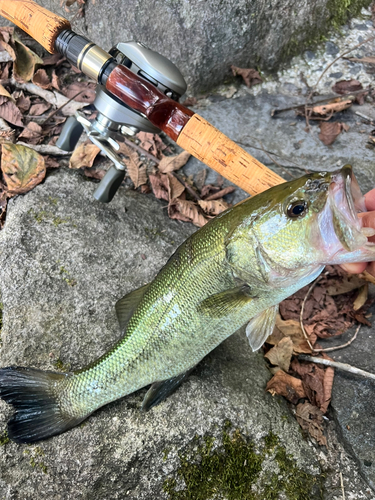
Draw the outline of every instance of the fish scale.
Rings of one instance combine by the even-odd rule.
[[[32,368],[12,367],[0,369],[0,397],[15,407],[16,412],[8,423],[9,436],[17,442],[33,442],[62,432],[78,424],[98,408],[152,383],[141,408],[147,409],[159,403],[179,386],[198,362],[231,334],[247,323],[246,334],[253,350],[259,349],[273,330],[279,302],[315,279],[327,264],[375,260],[375,245],[367,241],[353,207],[365,207],[348,165],[338,172],[314,173],[270,189],[229,209],[212,220],[182,244],[151,283],[127,295],[116,304],[116,310],[124,337],[102,357],[80,370],[67,374],[40,371]]]

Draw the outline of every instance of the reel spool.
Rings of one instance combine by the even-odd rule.
[[[92,121],[87,120],[82,114],[78,112],[66,121],[56,145],[64,151],[73,151],[84,129],[92,142],[100,148],[102,152],[112,160],[114,164],[102,179],[94,194],[95,199],[102,202],[110,202],[115,194],[125,176],[126,165],[117,153],[120,147],[118,143],[126,136],[133,136],[140,131],[156,133],[160,130],[152,125],[145,115],[133,110],[105,90],[104,86],[98,85],[96,89],[96,97],[93,104],[98,111],[97,117]],[[182,75],[176,66],[168,59],[138,42],[120,42],[108,52],[121,64],[125,66],[134,73],[151,83],[167,96],[176,101],[185,93],[187,85]]]

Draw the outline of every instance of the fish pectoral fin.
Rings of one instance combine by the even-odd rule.
[[[147,411],[152,407],[157,405],[163,401],[179,387],[188,377],[192,371],[196,366],[183,373],[175,377],[162,381],[153,383],[144,398],[141,409],[143,411]]]
[[[147,284],[143,286],[126,295],[121,299],[116,302],[115,308],[118,319],[120,326],[121,331],[125,330],[128,323],[136,308],[140,302],[144,295],[149,285]]]
[[[257,350],[262,346],[265,341],[272,333],[275,325],[277,312],[278,312],[279,304],[268,308],[250,320],[246,328],[246,333],[251,347],[253,351]]]
[[[243,285],[232,289],[212,295],[202,301],[198,307],[198,312],[199,312],[211,317],[218,318],[223,317],[231,313],[241,310],[243,306],[255,299],[250,296],[250,287]]]

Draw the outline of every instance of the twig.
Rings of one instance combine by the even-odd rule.
[[[48,154],[56,156],[68,156],[72,153],[71,152],[67,152],[62,150],[56,146],[46,144],[36,145],[31,144],[22,142],[23,141],[19,141],[15,144],[25,146],[38,152],[44,154]]]
[[[185,182],[179,175],[174,172],[171,172],[173,176],[177,178],[178,181],[184,185],[185,189],[189,192],[192,197],[198,201],[199,200],[201,200],[201,197],[196,193],[194,189]]]
[[[323,275],[319,276],[311,285],[307,292],[303,301],[300,313],[300,325],[304,336],[308,344],[312,351],[314,351],[314,349],[309,339],[304,327],[303,322],[303,316],[305,304],[312,291],[317,284],[323,277],[323,276],[328,274],[327,272]]]
[[[374,122],[375,121],[371,118],[367,116],[360,112],[356,111],[355,114],[359,116],[367,121],[369,121],[372,125]]]
[[[343,500],[345,500],[345,494],[343,480],[342,473],[340,470],[340,480],[342,492],[343,498]]]
[[[60,111],[77,97],[86,90],[82,90],[76,94],[65,103],[63,104],[55,110],[50,113],[45,119],[42,123],[43,124],[47,123],[50,119],[51,118]]]
[[[314,347],[313,351],[316,352],[327,352],[332,351],[346,347],[350,345],[356,338],[361,327],[361,324],[359,324],[353,336],[349,341],[344,344],[337,346],[328,348],[316,349]]]
[[[331,66],[335,64],[338,60],[362,45],[371,41],[375,40],[375,36],[371,36],[353,47],[347,50],[341,54],[330,63],[323,71],[315,84],[312,88],[314,91],[321,80],[323,76],[328,70]]]
[[[299,360],[305,361],[332,367],[340,370],[345,371],[374,380],[375,380],[375,375],[371,373],[358,368],[352,366],[346,363],[338,362],[317,357],[300,354],[298,357]]]

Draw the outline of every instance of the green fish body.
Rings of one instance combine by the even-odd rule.
[[[375,247],[363,234],[357,212],[365,210],[363,200],[352,176],[350,167],[344,167],[340,172],[312,174],[275,187],[222,213],[195,233],[182,244],[151,283],[127,295],[115,305],[123,337],[112,349],[95,362],[76,372],[65,374],[41,371],[29,368],[9,367],[0,370],[0,397],[15,407],[16,412],[8,424],[9,436],[17,442],[33,442],[62,432],[78,424],[98,408],[152,383],[142,407],[148,409],[161,401],[179,385],[195,365],[224,340],[246,323],[247,336],[253,350],[258,349],[272,332],[279,303],[318,276],[326,264],[375,260]]]

